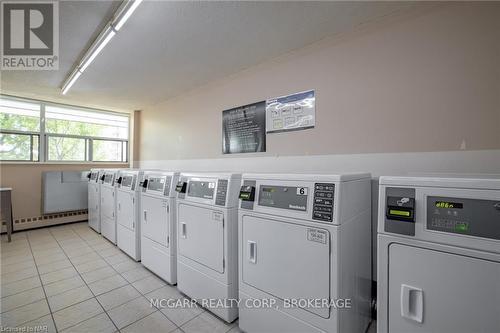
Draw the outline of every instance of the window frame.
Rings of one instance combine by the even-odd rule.
[[[15,96],[0,94],[2,99],[24,102],[38,103],[40,107],[40,132],[14,130],[4,129],[0,129],[0,134],[4,134],[25,135],[30,136],[31,147],[33,147],[33,137],[38,135],[38,160],[33,159],[33,149],[30,150],[30,160],[4,160],[0,159],[0,164],[5,163],[34,163],[63,164],[94,164],[98,163],[113,164],[128,164],[130,161],[130,154],[131,118],[131,114],[72,105],[39,100],[19,97]],[[128,125],[127,139],[82,135],[61,134],[53,133],[47,133],[45,129],[46,115],[46,106],[51,106],[104,114],[115,115],[126,117]],[[80,161],[74,160],[49,160],[49,137],[65,137],[85,140],[85,160]],[[93,140],[120,142],[122,146],[122,161],[97,161],[93,159]],[[126,145],[125,152],[125,156],[123,156],[123,145]]]

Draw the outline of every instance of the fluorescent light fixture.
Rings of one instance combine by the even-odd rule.
[[[94,60],[104,48],[116,34],[118,30],[122,27],[141,3],[144,0],[124,0],[121,5],[115,13],[114,17],[102,31],[85,53],[83,57],[63,83],[62,90],[62,94],[65,95],[73,85],[75,82]]]
[[[97,43],[97,48],[91,50],[90,54],[83,62],[80,68],[80,71],[83,72],[91,63],[114,36],[115,36],[116,32],[110,29],[107,33],[107,36],[103,39]]]
[[[132,5],[124,10],[124,12],[123,16],[119,17],[113,25],[116,30],[117,31],[121,29],[121,28],[129,18],[136,9],[141,3],[144,0],[136,0],[132,1],[129,1],[127,4],[128,7],[128,4],[132,3]]]
[[[72,77],[71,76],[69,82],[65,85],[62,91],[62,93],[64,96],[67,92],[81,75],[81,73],[80,71],[76,71]]]

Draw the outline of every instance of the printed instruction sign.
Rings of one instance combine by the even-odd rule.
[[[315,93],[314,89],[309,91],[289,95],[266,100],[266,132],[270,133],[299,130],[315,127]]]
[[[239,153],[266,152],[266,101],[260,102],[251,104],[223,111],[222,127],[223,135],[223,154]]]

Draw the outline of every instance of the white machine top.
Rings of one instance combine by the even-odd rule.
[[[238,173],[228,172],[181,172],[180,175],[181,177],[194,178],[209,178],[228,179],[241,179],[242,174]]]
[[[314,181],[318,182],[325,181],[329,181],[340,182],[357,180],[362,179],[371,178],[371,175],[368,173],[353,173],[319,174],[301,174],[295,173],[287,174],[271,173],[267,174],[261,173],[247,173],[242,176],[243,179],[268,180],[298,181]]]
[[[473,189],[481,189],[500,190],[500,175],[485,175],[484,177],[479,175],[466,175],[452,174],[441,177],[404,177],[400,176],[396,177],[388,176],[381,176],[379,180],[380,185],[411,186],[422,187],[460,188]]]

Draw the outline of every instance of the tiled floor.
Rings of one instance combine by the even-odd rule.
[[[151,305],[150,299],[159,298],[183,299],[175,287],[170,286],[124,254],[119,249],[88,227],[86,222],[66,225],[15,233],[11,243],[7,243],[3,235],[1,243],[1,298],[0,303],[1,327],[23,327],[48,326],[46,332],[125,332],[129,333],[184,332],[239,332],[237,323],[227,324],[200,308],[158,308]]]

